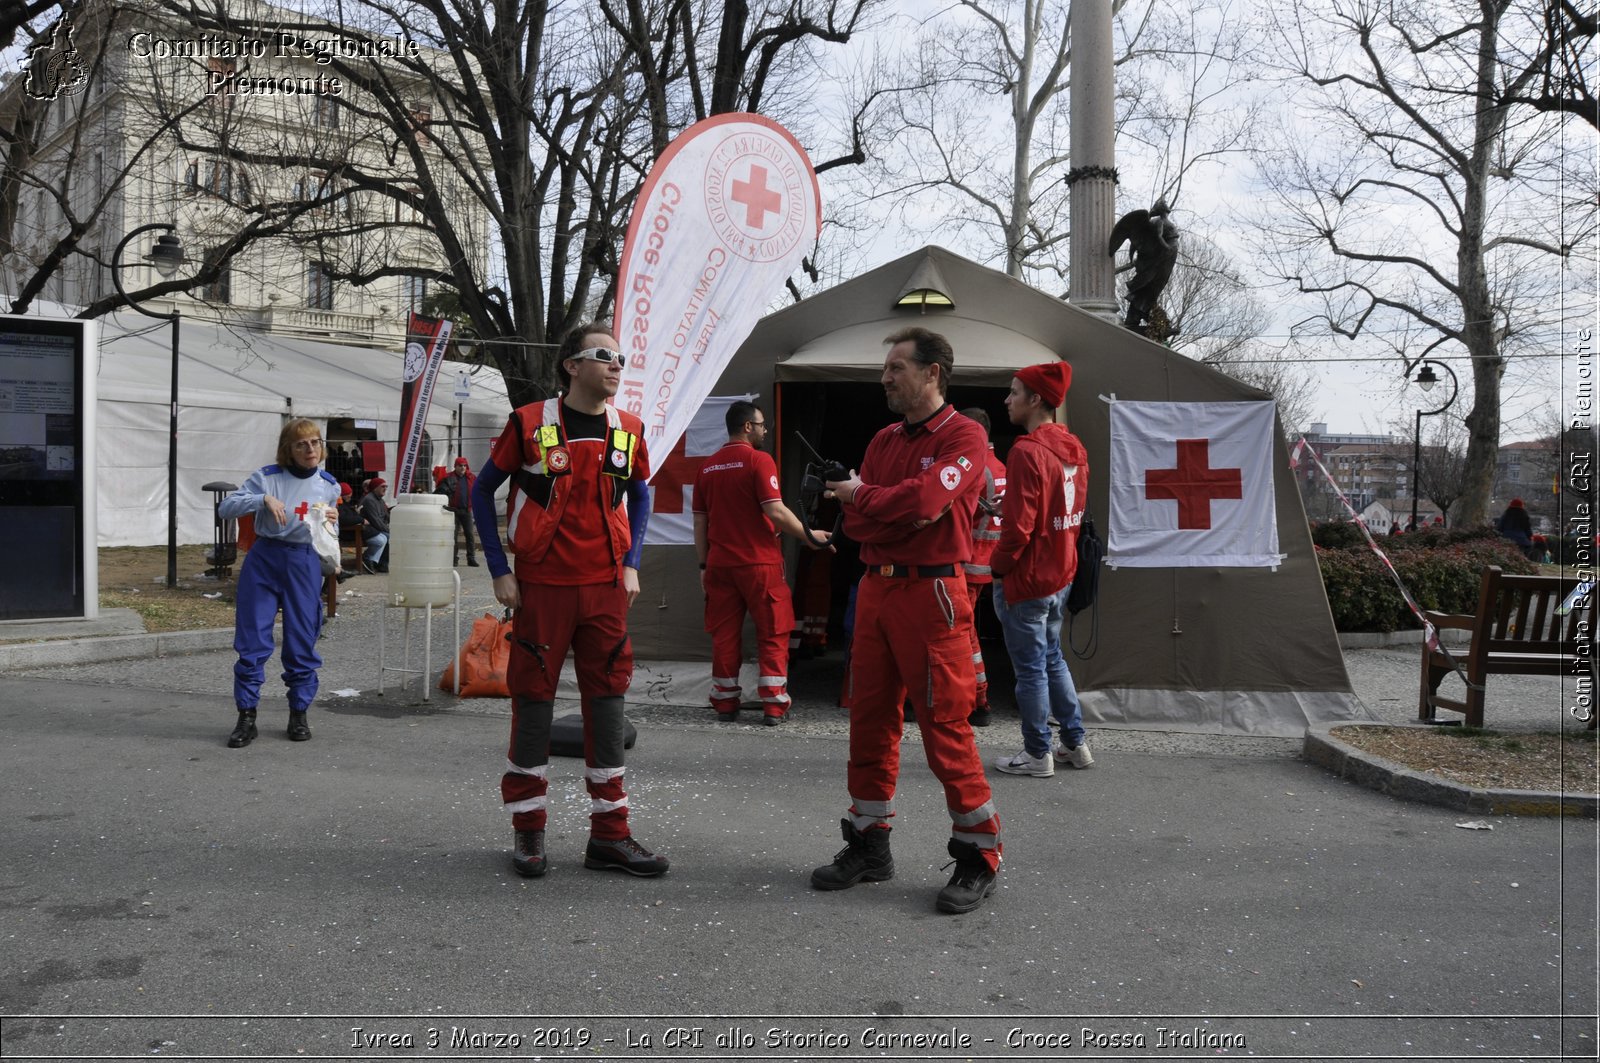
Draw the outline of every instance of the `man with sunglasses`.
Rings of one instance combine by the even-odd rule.
[[[513,868],[522,877],[540,877],[547,871],[545,840],[551,723],[557,684],[569,647],[573,650],[583,718],[587,790],[591,799],[590,832],[584,867],[649,877],[665,873],[669,863],[631,838],[624,778],[624,696],[632,677],[633,655],[625,614],[639,593],[638,569],[649,512],[649,462],[640,419],[610,403],[621,382],[622,356],[616,340],[604,324],[580,325],[560,346],[557,365],[566,389],[564,395],[515,409],[472,488],[473,514],[497,601],[515,612],[508,680],[513,708],[510,748],[500,790],[514,827]],[[508,541],[516,560],[514,573],[501,543],[494,493],[508,479],[511,483],[507,507]]]
[[[825,548],[832,531],[813,532],[810,539],[802,522],[783,502],[774,460],[760,449],[768,433],[764,414],[752,402],[736,400],[726,411],[727,444],[704,462],[693,485],[694,536],[705,597],[705,626],[713,641],[711,705],[720,721],[736,721],[741,699],[739,675],[743,657],[742,630],[747,611],[757,630],[759,675],[757,683],[767,727],[779,725],[787,718],[791,701],[786,688],[789,634],[794,628],[794,610],[776,534],[786,532],[813,549]]]

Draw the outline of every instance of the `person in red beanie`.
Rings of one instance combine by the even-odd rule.
[[[435,489],[435,493],[446,496],[446,507],[454,516],[456,528],[465,540],[468,567],[478,567],[471,506],[471,493],[476,480],[466,457],[456,457],[452,472],[441,479]],[[459,564],[459,546],[453,537],[452,566]]]
[[[994,605],[1016,673],[1016,695],[1024,748],[1014,756],[994,762],[999,772],[1048,778],[1054,774],[1056,762],[1086,769],[1094,762],[1085,738],[1078,695],[1060,646],[1060,632],[1077,563],[1077,538],[1086,500],[1088,463],[1084,445],[1056,419],[1071,382],[1071,367],[1063,361],[1025,367],[1015,375],[1005,402],[1009,420],[1026,432],[1009,451],[1000,541],[992,558]],[[1060,725],[1060,739],[1053,750],[1048,720],[1053,716]]]
[[[370,574],[388,572],[388,566],[385,554],[389,538],[389,507],[383,497],[388,484],[380,477],[368,480],[365,493],[359,504],[364,526],[363,538],[366,548],[362,570]]]
[[[910,694],[930,769],[942,784],[953,831],[947,846],[956,870],[936,899],[936,909],[948,913],[972,912],[994,890],[1001,857],[1000,825],[968,718],[975,704],[975,679],[970,652],[971,612],[960,567],[971,558],[973,516],[982,487],[987,439],[980,427],[945,401],[954,355],[946,338],[914,326],[890,335],[881,380],[890,410],[904,417],[874,435],[857,475],[825,485],[844,509],[844,531],[857,542],[867,571],[858,588],[850,667],[850,754],[846,780],[852,804],[842,826],[846,847],[810,877],[813,889],[838,890],[894,876],[888,837],[899,770],[904,700]]]
[[[1512,542],[1527,556],[1532,557],[1533,539],[1531,519],[1521,498],[1512,498],[1498,521],[1496,527],[1498,532]]]

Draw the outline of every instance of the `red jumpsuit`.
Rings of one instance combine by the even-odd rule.
[[[758,642],[758,688],[766,716],[785,716],[791,701],[786,688],[789,634],[795,628],[793,606],[775,529],[761,508],[765,503],[782,499],[776,467],[771,457],[744,442],[730,442],[704,462],[694,483],[693,510],[704,515],[708,548],[704,584],[706,597],[705,626],[713,641],[711,706],[719,713],[737,712],[741,696],[739,675],[743,652],[741,637],[746,611],[754,620]]]
[[[515,614],[508,683],[513,699],[512,736],[500,790],[516,831],[546,828],[550,725],[557,685],[569,648],[573,651],[583,714],[587,790],[591,799],[591,837],[612,840],[628,837],[628,802],[624,787],[624,738],[623,697],[632,680],[633,654],[626,627],[627,598],[621,580],[622,560],[632,541],[624,499],[628,480],[648,481],[649,461],[639,419],[608,405],[603,415],[578,415],[554,399],[518,408],[491,449],[494,466],[513,475],[507,520],[522,604]]]
[[[899,422],[881,430],[870,443],[860,469],[861,485],[845,509],[844,532],[861,545],[861,559],[868,568],[858,591],[850,673],[850,759],[847,776],[851,820],[857,830],[888,827],[898,778],[903,702],[908,693],[914,706],[929,766],[943,785],[955,839],[976,844],[994,870],[1000,862],[999,822],[968,719],[974,707],[975,681],[970,648],[972,613],[960,573],[971,556],[973,512],[984,481],[987,440],[982,428],[947,404],[917,426]]]
[[[971,640],[972,657],[976,678],[976,706],[979,710],[988,708],[988,682],[975,620],[981,595],[993,582],[990,560],[1001,535],[1000,506],[1006,491],[1006,468],[995,455],[991,443],[987,451],[984,484],[980,497],[990,508],[979,507],[975,509],[972,530],[972,559],[964,566],[967,595],[974,617]]]

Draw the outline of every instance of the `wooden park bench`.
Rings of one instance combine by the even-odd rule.
[[[1595,592],[1586,593],[1564,617],[1555,611],[1580,582],[1576,576],[1508,575],[1495,565],[1483,570],[1478,604],[1473,615],[1426,612],[1426,618],[1440,630],[1470,631],[1469,646],[1451,650],[1451,656],[1464,673],[1467,689],[1463,701],[1438,695],[1440,682],[1453,670],[1450,657],[1423,644],[1419,720],[1433,722],[1437,708],[1463,713],[1468,727],[1483,727],[1486,679],[1491,675],[1571,675],[1591,706],[1590,728],[1597,726],[1593,709],[1597,694],[1594,646]]]

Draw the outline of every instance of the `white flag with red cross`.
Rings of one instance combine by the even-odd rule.
[[[1113,401],[1110,416],[1110,513],[1106,563],[1114,567],[1274,567],[1281,563],[1275,518],[1272,449],[1275,406],[1270,402],[1173,403]]]
[[[737,400],[755,401],[755,395],[709,396],[695,413],[687,429],[664,460],[652,454],[653,475],[650,481],[652,508],[645,539],[646,545],[693,545],[692,488],[701,466],[727,442],[725,416],[729,406]]]

